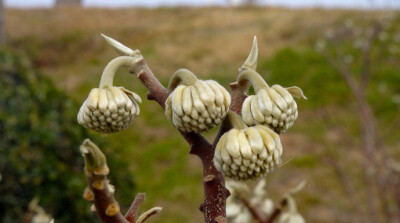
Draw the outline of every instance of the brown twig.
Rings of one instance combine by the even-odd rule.
[[[106,162],[106,158],[99,148],[93,143],[90,140],[86,139],[81,146],[80,150],[85,160],[85,174],[87,178],[89,186],[85,189],[83,198],[93,203],[92,209],[99,217],[103,223],[142,223],[153,215],[158,213],[163,209],[160,207],[155,207],[147,211],[138,217],[138,210],[145,198],[145,193],[140,193],[138,194],[125,216],[121,214],[118,202],[115,200],[114,195],[115,190],[113,186],[108,183],[107,176],[109,173],[109,169]]]
[[[376,23],[373,28],[373,32],[372,33],[367,40],[363,47],[362,51],[362,58],[361,69],[360,73],[361,75],[360,86],[361,91],[365,91],[367,87],[371,77],[370,64],[371,66],[371,52],[375,42],[379,34],[382,30],[383,26],[379,23]]]
[[[349,67],[341,62],[340,58],[336,58],[328,51],[323,51],[322,53],[330,64],[334,67],[346,82],[353,95],[356,100],[358,116],[361,130],[360,135],[361,142],[360,147],[362,149],[364,157],[363,161],[364,169],[364,179],[366,183],[367,195],[368,211],[369,217],[365,221],[374,222],[378,221],[380,215],[376,210],[380,207],[384,215],[385,221],[389,221],[391,217],[391,211],[388,204],[390,195],[390,190],[388,190],[388,183],[392,177],[390,170],[386,167],[389,159],[382,137],[377,125],[377,118],[374,113],[373,109],[367,100],[366,91],[372,75],[371,70],[371,56],[373,48],[379,35],[383,31],[383,26],[381,22],[377,22],[373,25],[371,34],[368,37],[362,48],[361,68],[359,72],[360,79],[353,78],[355,75],[351,72]],[[371,172],[369,169],[375,170]]]
[[[126,221],[127,219],[130,223],[134,223],[138,215],[138,212],[141,204],[144,202],[146,194],[144,193],[138,193],[135,198],[135,199],[131,205],[129,209],[125,215]]]
[[[89,186],[85,190],[84,195],[83,195],[85,199],[92,202],[95,207],[96,213],[99,217],[103,223],[129,223],[120,212],[120,208],[118,202],[114,198],[114,194],[113,187],[108,183],[107,176],[109,171],[104,154],[100,150],[96,145],[89,140],[85,140],[82,145],[80,150],[85,160],[85,173]]]

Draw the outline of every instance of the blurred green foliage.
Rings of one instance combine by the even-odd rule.
[[[82,193],[86,185],[86,180],[83,173],[83,160],[79,152],[79,146],[82,140],[89,137],[101,147],[108,157],[110,168],[114,170],[112,181],[123,194],[131,195],[134,187],[133,178],[123,171],[128,162],[113,158],[116,155],[106,148],[108,144],[106,140],[90,135],[87,130],[79,126],[76,121],[76,114],[79,108],[76,103],[65,94],[58,90],[51,81],[42,77],[35,72],[26,58],[16,55],[5,49],[0,49],[0,93],[0,172],[2,178],[0,184],[0,222],[22,222],[27,216],[27,206],[34,197],[40,198],[40,205],[59,222],[94,222],[94,216],[90,211],[90,204],[82,198]],[[123,201],[133,199],[126,196]]]

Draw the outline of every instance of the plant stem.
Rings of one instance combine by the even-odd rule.
[[[173,74],[169,83],[168,88],[169,91],[172,91],[181,83],[185,85],[193,85],[198,79],[192,72],[187,69],[179,69]]]
[[[256,72],[252,70],[245,70],[239,74],[237,83],[239,84],[237,85],[247,85],[248,80],[252,85],[256,94],[259,90],[263,88],[268,88],[269,86],[261,76],[261,75]]]
[[[88,183],[88,187],[85,191],[84,198],[89,201],[92,201],[95,206],[97,214],[103,223],[129,223],[120,212],[119,206],[118,202],[114,198],[114,192],[110,190],[110,186],[107,179],[107,176],[109,172],[104,154],[100,150],[96,145],[89,140],[85,140],[81,147],[81,152],[84,157],[85,161],[85,174],[87,178]]]
[[[233,128],[238,129],[240,130],[248,127],[244,122],[239,115],[231,111],[229,111],[226,117],[226,118],[231,124]]]
[[[116,72],[121,66],[125,66],[130,67],[134,65],[136,60],[132,57],[128,56],[121,56],[114,59],[108,63],[103,72],[101,78],[99,88],[109,87],[113,87],[113,82],[114,76]]]

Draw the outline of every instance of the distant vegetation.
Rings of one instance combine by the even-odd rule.
[[[28,212],[28,203],[36,197],[40,199],[40,204],[60,222],[94,222],[92,215],[82,200],[82,192],[86,185],[86,180],[81,173],[83,163],[78,148],[83,139],[90,137],[100,142],[106,147],[107,141],[91,135],[84,129],[76,124],[76,116],[77,104],[64,93],[58,90],[48,78],[39,75],[31,65],[29,59],[13,54],[8,49],[0,48],[0,87],[2,91],[0,98],[0,157],[0,172],[1,176],[0,189],[2,196],[0,200],[0,221],[5,223],[29,221],[33,214]],[[118,171],[115,176],[124,180],[116,183],[125,185],[124,188],[132,188],[134,178],[123,171]],[[126,165],[126,161],[120,161],[115,156],[110,162],[117,170],[122,168]],[[124,191],[129,195],[131,191]]]

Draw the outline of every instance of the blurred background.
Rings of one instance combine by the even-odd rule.
[[[127,210],[136,193],[147,192],[147,199],[142,210],[155,206],[165,207],[162,213],[151,222],[203,222],[203,217],[198,208],[203,199],[202,171],[199,159],[189,154],[189,147],[165,117],[163,111],[155,102],[144,100],[141,106],[141,114],[128,129],[117,134],[103,135],[82,128],[76,121],[76,115],[81,104],[86,98],[91,88],[97,87],[105,64],[117,55],[99,35],[103,33],[120,41],[130,47],[139,49],[158,78],[167,86],[171,73],[184,66],[203,79],[215,79],[228,89],[228,85],[236,80],[237,71],[248,55],[254,34],[258,39],[259,51],[258,70],[269,84],[302,87],[308,101],[298,101],[299,117],[293,128],[281,136],[284,148],[284,165],[267,176],[268,193],[277,203],[287,190],[304,179],[309,183],[297,197],[298,209],[308,222],[400,222],[400,17],[398,0],[281,0],[258,1],[254,0],[152,0],[146,1],[124,0],[0,0],[0,222],[40,222],[36,217],[41,213],[42,218],[54,218],[56,222],[99,222],[90,211],[90,203],[83,200],[82,195],[86,182],[83,172],[83,160],[79,153],[79,145],[86,137],[91,139],[106,153],[111,171],[110,177],[123,211]],[[146,91],[138,79],[121,69],[114,82],[145,97]],[[205,135],[211,140],[215,135],[217,128]]]

